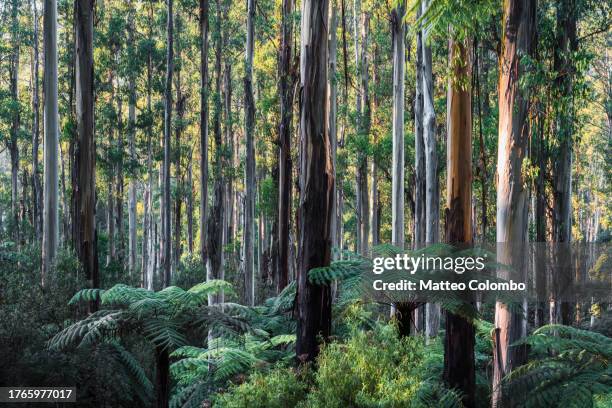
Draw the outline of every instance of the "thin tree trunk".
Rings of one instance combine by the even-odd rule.
[[[362,13],[361,36],[361,60],[359,65],[360,81],[360,89],[357,100],[360,105],[358,111],[358,125],[360,137],[363,138],[364,144],[369,143],[369,138],[371,118],[371,110],[369,92],[368,45],[369,43],[369,24],[370,18],[369,13]],[[361,149],[358,154],[357,182],[359,218],[360,224],[360,238],[359,249],[362,254],[366,256],[369,251],[370,223],[368,183],[367,173],[368,169],[368,158],[366,153]]]
[[[56,256],[59,238],[58,175],[59,139],[58,116],[57,63],[57,5],[55,0],[45,0],[44,5],[43,36],[44,58],[44,80],[43,84],[44,92],[44,172],[43,224],[42,253],[42,285],[45,286],[49,273]]]
[[[328,42],[329,55],[328,102],[329,121],[328,129],[331,146],[331,153],[334,179],[336,179],[336,168],[338,143],[337,136],[337,35],[337,26],[338,22],[336,0],[333,0],[330,4],[331,15],[330,18],[329,44]],[[339,217],[336,199],[332,201],[331,218],[330,236],[332,247],[339,248],[338,229],[337,224],[342,222]],[[337,186],[334,185],[334,197],[338,195]]]
[[[33,214],[33,222],[36,240],[38,241],[42,235],[42,191],[39,171],[40,119],[39,64],[39,32],[38,11],[37,6],[35,1],[31,1],[31,5],[33,17],[33,39],[32,80],[33,84],[32,107],[33,113],[32,136],[32,182],[33,192],[32,196]]]
[[[128,269],[131,276],[135,275],[136,265],[136,248],[137,244],[136,239],[136,175],[131,173],[128,190]],[[128,146],[131,164],[131,169],[134,165],[136,160],[135,142],[136,124],[136,103],[135,72],[130,71],[128,75],[129,81],[128,88],[129,92],[128,99]],[[127,37],[128,57],[130,61],[135,58],[134,45],[134,30],[135,32],[134,15],[135,11],[133,7],[132,1],[130,1],[128,15],[128,30]]]
[[[308,280],[308,272],[313,268],[329,265],[331,254],[330,229],[333,204],[334,179],[328,128],[327,94],[328,40],[328,13],[329,9],[327,0],[314,1],[304,0],[302,4],[300,69],[302,102],[300,122],[301,141],[300,190],[298,263],[297,276],[297,332],[296,355],[300,361],[313,361],[319,353],[318,336],[325,338],[331,333],[331,296],[329,286],[315,285]]]
[[[377,246],[380,242],[380,213],[381,209],[379,201],[378,176],[378,165],[376,157],[372,157],[371,168],[370,213],[370,225],[372,241],[372,246]],[[380,81],[381,77],[379,71],[380,67],[379,52],[379,46],[376,42],[374,45],[373,68],[373,78],[375,90],[372,100],[372,117],[375,124],[381,123],[377,117],[379,106],[379,97]],[[374,146],[378,145],[378,132],[374,132],[373,139]]]
[[[255,152],[254,143],[255,109],[252,81],[253,71],[254,35],[255,4],[254,0],[248,0],[247,21],[246,53],[244,87],[245,91],[245,118],[246,152],[245,183],[246,188],[245,205],[244,248],[245,297],[245,302],[250,305],[254,305],[255,291],[254,268],[254,235],[255,197]]]
[[[75,225],[75,247],[89,286],[95,288],[99,287],[98,260],[96,244],[97,238],[96,234],[95,213],[96,202],[95,191],[95,165],[94,110],[93,32],[94,0],[83,0],[75,3],[75,19],[76,77],[76,111],[78,139],[75,148],[75,172],[77,180],[75,192],[75,215],[73,221]],[[97,310],[97,305],[92,303],[90,310]]]
[[[422,31],[416,32],[416,53],[415,57],[416,67],[415,69],[416,91],[414,103],[415,151],[415,175],[414,198],[415,202],[414,223],[414,235],[413,240],[416,248],[420,247],[425,242],[426,218],[426,183],[424,129],[424,103],[423,88],[424,84],[423,77],[424,73],[423,64],[423,56]],[[421,14],[420,7],[417,10],[417,20]]]
[[[187,231],[187,236],[189,256],[193,254],[194,247],[193,226],[193,175],[192,164],[193,154],[192,152],[189,161],[187,179]]]
[[[183,130],[183,123],[185,108],[185,97],[182,92],[181,64],[179,62],[174,77],[175,77],[176,97],[175,106],[177,118],[177,122],[174,127],[175,131],[175,138],[174,161],[176,186],[175,193],[176,197],[174,203],[174,238],[172,254],[172,270],[176,271],[180,263],[180,259],[182,254],[181,242],[182,230],[182,207],[184,196],[184,176],[181,167],[181,141]],[[176,21],[176,57],[177,61],[181,61],[181,44],[179,39],[182,29],[182,22],[177,12]]]
[[[145,220],[144,224],[143,251],[143,272],[146,268],[144,283],[143,286],[149,290],[153,290],[154,269],[156,256],[155,251],[153,228],[154,222],[153,199],[153,152],[152,145],[153,123],[149,122],[147,128],[147,182],[144,195],[144,216]],[[151,99],[152,95],[152,52],[150,49],[147,56],[147,114],[150,118],[152,114],[152,103]],[[153,12],[151,3],[149,3],[148,14],[148,22],[149,26],[148,39],[152,39]]]
[[[402,249],[405,241],[404,218],[404,96],[405,58],[404,35],[405,26],[403,20],[405,5],[403,1],[391,12],[392,39],[393,59],[393,97],[392,128],[393,137],[392,162],[392,243]]]
[[[215,179],[213,204],[208,218],[207,233],[207,280],[224,278],[224,270],[222,244],[223,242],[223,229],[225,213],[224,208],[224,184],[222,168],[223,164],[223,150],[221,124],[222,106],[220,94],[221,88],[222,67],[221,60],[222,53],[221,32],[221,24],[220,20],[221,12],[221,1],[217,0],[217,12],[215,28],[216,45],[215,54],[215,77],[214,104],[215,108],[213,121],[215,146],[214,175]],[[223,301],[223,292],[219,295],[211,295],[208,300],[210,305]]]
[[[206,232],[208,205],[208,91],[208,60],[209,0],[200,0],[199,5],[200,52],[200,121],[199,126],[200,170],[200,205],[199,209],[200,253],[201,262],[205,265],[207,256],[206,245],[207,239]]]
[[[11,14],[12,18],[11,23],[11,42],[12,52],[10,56],[10,89],[11,97],[14,102],[16,107],[12,113],[12,121],[10,131],[10,137],[8,143],[8,148],[10,157],[11,171],[11,209],[13,221],[13,238],[15,242],[20,243],[19,192],[19,182],[18,178],[19,170],[19,151],[18,140],[20,128],[20,111],[18,102],[19,98],[19,76],[20,42],[19,11],[19,0],[13,0],[12,5]]]
[[[163,202],[164,202],[162,215],[163,231],[163,240],[162,257],[161,261],[163,268],[163,286],[166,287],[170,285],[171,277],[171,214],[170,187],[171,189],[170,176],[171,146],[172,114],[172,80],[174,67],[173,42],[173,0],[167,0],[167,25],[166,76],[164,100],[164,113],[163,166]]]
[[[124,153],[123,100],[118,89],[115,95],[117,102],[117,150],[119,156],[116,163],[115,186],[115,204],[116,208],[115,212],[116,216],[116,244],[118,247],[118,257],[123,265],[125,258],[124,231],[124,213],[123,209],[124,187],[123,161]]]
[[[293,21],[292,17],[294,5],[294,0],[283,0],[282,5],[281,38],[281,43],[279,67],[280,124],[279,133],[279,216],[278,225],[279,235],[278,239],[279,249],[279,273],[276,291],[280,292],[289,282],[289,240],[291,205],[292,175],[291,150],[291,138],[293,107],[293,94],[294,74],[291,68],[293,38]]]
[[[559,243],[566,247],[571,242],[572,206],[571,200],[572,190],[572,175],[573,115],[573,83],[574,69],[571,53],[577,51],[576,24],[576,6],[573,0],[565,0],[558,2],[557,13],[556,44],[553,61],[554,71],[558,72],[554,84],[555,92],[560,106],[556,109],[554,125],[559,145],[554,159],[553,188],[553,241],[559,249]],[[559,309],[557,316],[562,324],[571,325],[571,303],[557,300],[559,293],[555,293],[553,297],[552,306]],[[568,273],[554,279],[558,291],[562,288],[567,288],[571,283],[572,278]],[[555,254],[556,262],[561,265],[567,262],[565,250],[559,250]]]
[[[425,243],[430,244],[437,243],[439,239],[439,182],[437,169],[438,165],[436,131],[434,104],[434,88],[432,70],[432,53],[431,46],[428,42],[430,28],[426,28],[423,33],[422,46],[422,55],[423,71],[422,75],[423,87],[423,135],[425,154]],[[438,304],[427,303],[425,314],[425,330],[426,338],[437,336],[440,322],[440,308]],[[423,15],[429,6],[429,0],[424,0],[421,6]]]
[[[529,93],[518,85],[524,71],[520,58],[531,53],[535,37],[535,3],[529,0],[509,0],[504,3],[502,41],[502,51],[500,63],[499,90],[499,132],[497,170],[497,210],[496,225],[498,249],[496,261],[511,266],[522,274],[525,266],[527,231],[527,193],[522,172],[523,162],[527,157],[527,149],[530,129],[528,117]],[[522,312],[514,312],[504,303],[497,301],[495,308],[495,323],[493,360],[492,407],[498,407],[511,397],[502,393],[502,378],[527,360],[525,347],[510,346],[521,338],[524,317]],[[509,273],[505,270],[499,270],[500,277],[509,281]],[[527,276],[514,276],[520,279]]]
[[[472,171],[471,166],[472,144],[471,91],[469,84],[471,76],[470,46],[467,42],[459,42],[452,39],[449,42],[449,62],[452,72],[448,85],[447,108],[448,133],[447,148],[447,178],[446,241],[452,244],[461,243],[473,243],[471,193]],[[475,331],[472,322],[461,316],[448,312],[446,318],[446,326],[444,366],[444,378],[448,385],[461,391],[463,404],[468,408],[475,407],[475,368],[474,357]]]

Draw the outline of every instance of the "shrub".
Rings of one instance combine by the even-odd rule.
[[[280,408],[293,407],[297,406],[299,402],[305,399],[309,381],[308,379],[309,373],[308,368],[299,372],[291,368],[285,368],[278,366],[268,372],[264,373],[255,373],[250,376],[247,381],[239,385],[233,385],[226,393],[216,395],[214,401],[214,406],[222,408]]]
[[[372,331],[354,331],[346,343],[332,343],[324,346],[318,361],[318,369],[315,379],[316,388],[309,396],[306,406],[310,408],[343,408],[348,406],[359,407],[410,407],[415,398],[422,382],[421,371],[424,359],[424,344],[422,338],[418,337],[399,338],[396,326],[377,324]]]

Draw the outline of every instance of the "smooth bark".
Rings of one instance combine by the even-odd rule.
[[[162,257],[161,261],[163,270],[163,286],[166,287],[170,285],[171,275],[171,213],[170,188],[171,190],[170,176],[171,146],[172,114],[172,81],[174,68],[173,19],[173,0],[167,0],[167,9],[166,72],[164,102],[164,127],[163,150],[163,180],[162,185],[164,206],[163,204],[162,219],[163,227],[162,232],[164,236],[163,239]]]
[[[471,88],[469,84],[471,76],[470,44],[467,40],[459,41],[451,37],[449,44],[449,62],[451,69],[448,86],[447,105],[447,191],[446,226],[446,242],[453,244],[471,244],[473,240],[472,221],[472,190],[471,186],[472,178],[471,160],[472,148]],[[468,408],[473,408],[475,404],[475,364],[474,359],[475,331],[472,322],[461,316],[448,312],[446,318],[446,332],[444,344],[444,379],[450,387],[455,388],[462,392],[462,402]]]
[[[391,13],[392,40],[393,58],[393,100],[392,123],[392,136],[393,142],[392,155],[392,244],[403,248],[405,240],[404,219],[404,97],[405,57],[404,34],[405,26],[403,20],[405,5],[402,1]]]
[[[57,70],[57,5],[56,0],[45,0],[44,5],[43,30],[44,64],[44,80],[43,84],[44,92],[44,173],[42,260],[42,285],[44,286],[57,253],[59,238],[59,211],[58,202],[59,198],[58,169],[59,146]]]
[[[523,271],[526,256],[527,226],[527,196],[526,183],[523,176],[523,165],[526,158],[530,129],[528,117],[529,93],[519,84],[526,68],[520,58],[531,53],[535,38],[535,19],[536,13],[535,2],[528,0],[505,0],[503,14],[502,49],[500,59],[499,94],[499,118],[497,172],[497,211],[496,222],[497,262],[511,266],[518,272]],[[524,316],[522,312],[512,311],[507,304],[497,301],[495,308],[495,323],[493,358],[492,407],[498,407],[511,396],[503,395],[502,378],[527,360],[524,346],[510,346],[525,335],[522,331]],[[498,271],[499,278],[509,280],[510,276],[506,269]],[[519,276],[514,279],[526,278],[526,276]]]

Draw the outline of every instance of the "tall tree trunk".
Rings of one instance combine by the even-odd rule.
[[[337,136],[337,35],[337,26],[338,24],[336,0],[329,3],[331,12],[330,21],[329,41],[328,45],[329,51],[329,69],[328,88],[328,106],[329,122],[328,129],[331,146],[331,153],[334,179],[336,179],[336,168],[338,143]],[[338,209],[336,199],[332,201],[330,238],[332,247],[337,249],[339,246],[338,228],[337,225],[342,222],[339,218]],[[334,198],[338,194],[336,185],[334,185]]]
[[[74,218],[75,228],[75,248],[90,287],[97,288],[99,284],[96,226],[95,221],[96,194],[95,187],[95,168],[96,150],[94,134],[94,93],[93,34],[94,0],[83,0],[75,2],[76,81],[76,111],[78,139],[75,148],[75,172],[77,180],[75,192],[75,214]],[[95,310],[98,306],[94,304],[89,308]]]
[[[200,0],[199,5],[200,54],[200,120],[199,127],[200,169],[200,187],[199,191],[200,195],[199,220],[200,242],[199,250],[201,261],[205,266],[207,257],[206,244],[207,237],[206,232],[208,205],[208,95],[209,91],[208,86],[208,60],[209,0]]]
[[[423,71],[422,75],[423,87],[423,135],[425,154],[425,243],[430,244],[437,243],[439,239],[439,188],[437,147],[434,102],[434,88],[432,70],[432,51],[429,42],[430,28],[424,28],[422,42],[422,55]],[[426,306],[425,326],[426,338],[437,336],[440,322],[440,306],[429,302]],[[429,6],[429,0],[423,0],[422,5],[422,14],[426,13]]]
[[[311,284],[308,278],[308,272],[313,268],[329,265],[331,253],[330,231],[334,185],[331,149],[327,125],[328,114],[326,101],[327,97],[328,31],[328,0],[304,0],[302,4],[300,68],[302,105],[300,118],[301,146],[300,183],[299,233],[297,281],[297,332],[296,355],[302,361],[313,361],[319,353],[318,336],[325,338],[331,333],[331,296],[329,286]]]
[[[189,255],[193,254],[194,247],[193,226],[193,172],[192,167],[193,153],[191,152],[189,159],[188,171],[187,176],[187,238]]]
[[[380,212],[381,210],[379,200],[378,177],[378,169],[376,157],[372,157],[371,168],[370,213],[370,225],[372,241],[372,246],[377,246],[380,242]],[[373,78],[375,91],[372,100],[372,113],[371,115],[376,124],[380,123],[377,117],[379,106],[379,99],[380,79],[379,66],[380,62],[379,57],[379,46],[376,42],[374,46],[373,67]],[[374,132],[373,138],[373,142],[375,146],[378,144],[378,132]]]
[[[221,125],[222,106],[220,93],[221,89],[222,66],[221,61],[222,52],[221,33],[221,24],[220,20],[221,12],[221,0],[216,0],[217,12],[215,28],[216,47],[215,52],[215,79],[214,102],[215,109],[213,121],[214,131],[215,152],[214,157],[214,185],[213,202],[208,219],[207,232],[207,280],[224,278],[224,270],[222,244],[223,243],[224,207],[224,198],[223,149]],[[208,300],[210,305],[223,301],[223,292],[219,295],[211,295]]]
[[[471,76],[470,44],[466,41],[460,42],[452,38],[449,42],[449,63],[453,75],[449,78],[447,102],[447,125],[448,129],[447,152],[447,182],[446,241],[452,244],[463,243],[473,243],[471,190],[472,174],[471,164],[472,144],[471,92],[469,84]],[[446,318],[446,326],[444,366],[444,378],[448,385],[462,392],[464,405],[468,408],[475,407],[475,375],[474,356],[475,334],[473,323],[461,316],[448,312]]]
[[[153,227],[154,223],[153,198],[153,148],[152,144],[153,128],[152,120],[148,122],[147,129],[147,182],[144,195],[144,219],[143,254],[143,274],[144,272],[143,286],[149,290],[153,290],[154,269],[156,256],[155,251]],[[152,115],[152,103],[151,99],[152,95],[152,51],[150,48],[147,57],[147,114],[151,119]],[[149,26],[148,39],[152,39],[153,12],[151,3],[149,3],[148,14],[148,22]]]
[[[115,147],[114,134],[115,130],[111,127],[109,131],[107,159],[111,168],[108,178],[107,212],[107,223],[108,245],[107,257],[106,262],[106,266],[110,265],[116,258],[115,229],[115,180],[117,176],[115,173],[116,167],[112,156],[112,152]],[[109,85],[111,89],[111,100],[115,100],[114,76],[115,68],[114,65],[110,72]]]
[[[31,1],[31,5],[33,17],[33,39],[32,80],[33,84],[32,107],[33,113],[32,136],[32,182],[33,192],[32,196],[33,216],[33,224],[35,233],[35,237],[38,242],[42,235],[42,191],[39,170],[40,120],[39,77],[39,32],[38,11],[37,6],[35,1]]]
[[[403,20],[405,9],[405,4],[402,0],[391,12],[392,41],[393,57],[393,89],[392,136],[393,140],[392,159],[392,244],[403,248],[405,240],[404,219],[404,96],[405,58],[404,35],[405,26]]]
[[[174,127],[175,131],[175,138],[174,161],[176,186],[175,190],[174,213],[174,238],[172,254],[172,270],[176,271],[179,266],[182,253],[181,243],[182,229],[182,207],[184,196],[184,176],[181,167],[181,140],[184,126],[183,123],[185,108],[185,97],[182,92],[182,83],[181,79],[182,75],[181,50],[180,37],[182,29],[182,22],[177,12],[176,21],[176,57],[178,64],[175,70],[175,76],[176,97],[175,106],[177,118],[177,122]]]
[[[497,262],[511,266],[518,272],[524,271],[525,265],[527,233],[527,193],[523,176],[523,163],[526,158],[530,128],[528,119],[529,93],[518,85],[524,71],[521,56],[530,54],[534,45],[536,9],[535,2],[528,0],[509,0],[504,3],[503,17],[502,48],[500,63],[499,90],[499,131],[497,169],[497,213],[496,222]],[[510,346],[523,336],[522,330],[524,317],[523,312],[514,312],[504,303],[497,301],[495,308],[495,328],[494,332],[492,402],[493,407],[499,406],[510,397],[503,394],[501,383],[504,376],[526,361],[525,347]],[[508,271],[501,269],[498,275],[503,279],[510,280]]]
[[[536,198],[535,210],[536,236],[536,249],[535,270],[535,280],[537,300],[537,304],[535,309],[534,324],[536,328],[541,327],[545,322],[545,312],[547,297],[547,275],[545,267],[547,253],[544,251],[546,239],[546,208],[547,204],[546,197],[544,179],[546,170],[545,163],[547,153],[545,147],[544,124],[545,120],[543,112],[537,115],[538,138],[537,141],[537,157],[538,175],[536,181],[535,192]],[[538,112],[542,112],[542,109],[537,109]]]
[[[414,198],[415,202],[414,223],[414,235],[413,239],[415,247],[419,247],[425,242],[426,218],[426,183],[424,129],[423,128],[424,114],[423,77],[424,73],[423,66],[423,56],[422,31],[416,32],[416,53],[415,57],[416,67],[415,69],[416,91],[414,103],[415,151],[415,185]],[[417,20],[421,14],[421,9],[417,8]]]
[[[369,24],[370,18],[369,13],[362,13],[361,36],[361,52],[359,68],[360,78],[360,87],[358,99],[359,106],[358,111],[358,119],[359,137],[362,138],[364,144],[369,144],[369,138],[371,118],[371,111],[369,92],[368,48],[369,38]],[[370,224],[369,201],[367,172],[368,170],[368,158],[366,153],[361,148],[358,154],[357,183],[358,199],[360,237],[359,250],[365,256],[369,250]]]
[[[116,93],[117,117],[117,147],[118,157],[116,165],[115,183],[115,187],[116,241],[118,248],[118,257],[123,265],[125,258],[124,229],[124,209],[123,205],[124,191],[124,168],[123,164],[124,156],[124,142],[123,109],[123,100],[119,88]]]
[[[555,95],[559,102],[559,106],[556,110],[554,125],[559,145],[554,158],[553,189],[553,243],[567,245],[571,242],[571,202],[572,180],[571,169],[572,165],[573,123],[573,91],[574,69],[571,53],[577,51],[576,22],[576,6],[574,0],[564,0],[557,3],[556,46],[554,52],[553,64],[557,76],[554,82]],[[561,302],[556,298],[560,293],[555,293],[551,307],[560,309],[555,315],[559,317],[562,324],[571,324],[571,306],[569,302]],[[567,288],[571,283],[571,276],[556,276],[555,283],[558,291],[562,288]],[[566,252],[562,250],[555,253],[556,261],[560,265],[568,261],[564,257]]]
[[[135,172],[131,172],[128,190],[128,269],[131,276],[135,275],[136,265],[136,248],[137,244],[136,239],[136,177]],[[136,87],[135,89],[136,74],[132,68],[128,74],[128,146],[131,164],[130,168],[134,167],[136,159],[135,135],[136,131]],[[129,60],[131,61],[135,58],[134,39],[135,25],[134,23],[135,11],[131,0],[129,4],[127,43]]]
[[[229,57],[224,61],[223,86],[224,92],[223,92],[225,124],[225,143],[230,153],[228,156],[230,169],[236,166],[234,155],[234,139],[232,109],[232,63]],[[226,220],[226,229],[225,233],[226,244],[232,243],[235,228],[234,211],[234,176],[227,179],[226,187],[227,215]],[[229,41],[229,35],[228,30],[224,30],[224,49],[227,49]],[[224,15],[226,20],[231,4],[227,4],[225,8]]]
[[[252,80],[253,70],[255,7],[255,0],[248,0],[247,21],[246,53],[244,87],[245,91],[245,118],[246,152],[245,183],[246,188],[245,203],[244,248],[245,299],[245,302],[250,305],[254,305],[255,295],[254,262],[254,235],[255,197],[255,152],[254,143],[255,109]]]
[[[164,202],[162,215],[163,231],[163,249],[161,262],[163,267],[163,286],[166,287],[170,285],[171,277],[171,211],[170,191],[171,187],[170,178],[171,144],[172,116],[172,80],[174,67],[173,42],[173,0],[167,0],[167,28],[166,73],[164,101],[164,120],[163,159],[163,202]]]
[[[42,285],[45,286],[49,272],[53,264],[57,251],[59,236],[58,178],[59,136],[58,120],[57,45],[57,5],[56,0],[45,0],[44,5],[43,34],[44,60],[44,153],[44,180],[42,258]]]
[[[282,0],[281,45],[279,60],[279,85],[280,107],[279,148],[279,197],[278,201],[279,211],[278,229],[279,259],[279,273],[276,291],[280,292],[289,282],[289,248],[290,242],[289,237],[290,227],[292,176],[291,149],[291,138],[293,106],[293,94],[294,74],[291,68],[293,37],[293,16],[294,0]]]
[[[20,243],[19,190],[19,182],[18,178],[19,170],[19,150],[18,141],[20,128],[19,89],[20,36],[19,17],[19,0],[12,0],[11,19],[11,42],[12,52],[10,56],[10,89],[11,97],[14,102],[14,106],[12,114],[12,120],[8,145],[11,169],[11,209],[13,221],[13,238],[15,242]]]

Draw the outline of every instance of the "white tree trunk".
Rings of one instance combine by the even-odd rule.
[[[425,217],[425,191],[426,187],[425,168],[425,150],[423,134],[423,74],[422,31],[418,31],[416,41],[416,55],[415,59],[416,63],[415,74],[416,79],[414,108],[415,164],[415,188],[414,198],[415,202],[414,213],[414,231],[413,240],[415,247],[421,246],[425,241]],[[421,14],[419,8],[417,11],[417,19]]]
[[[135,274],[136,264],[136,181],[134,175],[131,174],[128,191],[128,267],[130,275]],[[136,160],[135,145],[136,119],[136,101],[135,78],[134,73],[129,72],[129,96],[128,119],[128,140],[130,159],[132,163]],[[128,30],[128,44],[132,49],[134,41],[134,12],[130,3]]]
[[[392,131],[393,140],[392,175],[392,243],[400,247],[404,247],[404,141],[404,93],[405,61],[404,34],[404,25],[403,21],[404,9],[403,2],[391,12],[392,28],[393,68],[393,94]]]
[[[422,77],[423,85],[423,136],[425,151],[425,243],[430,244],[437,243],[439,239],[439,185],[437,169],[437,145],[435,129],[434,90],[432,72],[432,54],[431,47],[428,42],[430,29],[426,28],[423,32],[422,47],[422,53],[423,73]],[[426,338],[437,336],[440,322],[440,305],[428,303],[426,307]],[[422,5],[422,15],[426,12],[430,0],[423,0]]]
[[[58,113],[57,52],[57,5],[56,0],[44,0],[44,20],[43,27],[44,49],[44,174],[44,196],[42,264],[42,286],[46,284],[46,278],[56,256],[59,237],[58,232],[59,215],[58,210],[58,148],[59,144]]]

